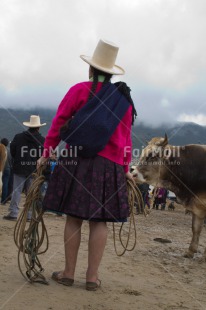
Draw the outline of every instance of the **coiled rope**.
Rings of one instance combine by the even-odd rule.
[[[49,284],[45,278],[42,274],[43,268],[38,257],[40,255],[46,252],[48,248],[49,244],[48,236],[46,228],[44,222],[43,218],[43,214],[41,206],[42,199],[41,194],[41,187],[46,178],[42,174],[42,167],[33,175],[34,179],[27,195],[23,210],[20,215],[15,226],[14,231],[14,241],[18,249],[18,266],[20,271],[24,278],[30,282],[39,282],[45,284]],[[22,258],[27,271],[24,273],[21,262]],[[28,223],[27,219],[29,214],[31,214],[31,221]]]
[[[42,273],[44,270],[39,260],[38,256],[45,253],[48,249],[49,245],[49,241],[47,232],[43,218],[42,203],[41,188],[46,178],[42,174],[43,167],[33,175],[34,179],[31,185],[25,201],[24,207],[18,219],[14,229],[14,241],[18,249],[18,266],[21,273],[25,279],[32,283],[37,282],[45,284],[49,284]],[[117,249],[116,240],[115,223],[113,223],[113,235],[115,252],[118,256],[122,256],[127,251],[131,251],[135,248],[136,242],[136,229],[134,213],[134,209],[143,210],[144,215],[147,216],[148,212],[144,209],[144,205],[141,192],[135,183],[130,180],[127,180],[128,195],[130,211],[129,228],[126,240],[126,242],[123,241],[123,233],[125,233],[123,229],[125,223],[122,223],[118,234],[120,243],[123,249],[119,254]],[[132,231],[134,231],[134,238],[133,245],[129,245],[130,242]],[[31,220],[28,224],[27,218],[31,212]],[[21,259],[24,263],[24,270],[26,266],[26,270],[27,271],[23,271]]]
[[[144,208],[144,204],[143,200],[142,195],[137,185],[132,181],[128,179],[127,182],[128,197],[129,203],[130,212],[129,223],[129,227],[128,232],[125,233],[125,230],[122,228],[126,228],[123,222],[120,227],[118,237],[119,237],[119,241],[123,249],[120,253],[117,249],[117,245],[116,236],[117,234],[115,230],[117,224],[113,223],[113,236],[115,252],[116,252],[117,256],[121,256],[125,254],[126,251],[131,251],[135,249],[137,236],[135,219],[134,212],[135,209],[138,209],[138,213],[142,213],[140,212],[143,211],[143,213],[146,217],[149,213],[149,210],[146,208]],[[134,235],[133,240],[133,244],[129,245],[132,233],[133,230]],[[127,234],[126,241],[123,241],[124,237],[123,238],[123,233]]]

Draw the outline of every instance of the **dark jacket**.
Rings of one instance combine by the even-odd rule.
[[[142,193],[147,193],[150,187],[149,184],[145,183],[140,184],[138,185],[139,189],[141,192]]]
[[[42,154],[44,141],[44,137],[37,131],[33,132],[31,132],[28,130],[16,135],[10,145],[10,149],[11,155],[13,159],[13,173],[19,175],[27,177],[28,176],[33,173],[36,169],[36,163],[38,159]]]

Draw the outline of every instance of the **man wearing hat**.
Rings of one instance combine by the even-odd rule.
[[[30,115],[30,122],[23,122],[23,125],[27,126],[28,130],[23,132],[16,135],[10,145],[10,150],[13,161],[13,191],[11,200],[9,208],[9,214],[3,217],[6,220],[16,220],[18,215],[20,199],[21,199],[21,194],[23,190],[27,193],[32,180],[32,174],[36,169],[36,163],[38,159],[41,155],[43,150],[44,138],[39,132],[40,127],[45,126],[46,123],[41,124],[39,116],[35,115]]]

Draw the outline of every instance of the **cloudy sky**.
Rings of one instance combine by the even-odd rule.
[[[56,108],[60,101],[71,85],[88,79],[88,66],[79,58],[80,54],[91,55],[99,39],[103,38],[114,42],[120,47],[117,63],[125,69],[126,75],[120,78],[132,88],[132,94],[138,113],[138,121],[155,126],[164,123],[173,123],[177,121],[192,121],[206,126],[206,17],[206,0],[100,0],[0,0],[0,107],[22,107],[27,108],[35,106]]]

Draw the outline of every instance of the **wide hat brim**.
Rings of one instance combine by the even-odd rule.
[[[32,124],[29,122],[23,122],[23,126],[24,125],[31,128],[36,128],[41,127],[46,125],[46,123],[40,124]]]
[[[99,65],[95,62],[93,61],[92,57],[84,55],[80,55],[80,58],[93,67],[101,71],[114,75],[121,75],[125,74],[125,73],[124,69],[119,66],[115,65],[111,68],[104,67]]]

